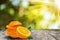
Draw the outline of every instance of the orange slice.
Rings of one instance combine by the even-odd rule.
[[[25,38],[29,37],[31,33],[27,28],[23,27],[17,27],[17,33],[19,38]]]
[[[17,38],[18,37],[17,32],[16,30],[6,29],[6,33],[11,37],[13,38]]]
[[[5,27],[7,28],[14,29],[14,26],[16,29],[16,27],[21,25],[23,24],[18,21],[12,21]]]

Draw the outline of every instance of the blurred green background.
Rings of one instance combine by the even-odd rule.
[[[33,30],[34,29],[60,29],[60,10],[57,10],[59,9],[55,6],[54,5],[55,1],[53,2],[54,1],[49,1],[45,0],[47,1],[41,0],[37,0],[39,1],[34,0],[36,1],[31,0],[27,1],[29,0],[1,0],[0,3],[0,29],[5,29],[6,25],[11,21],[16,20],[20,21],[23,25],[23,26],[28,28],[29,27],[31,26]],[[44,2],[45,2],[45,3],[44,4]],[[47,2],[49,3],[46,3]],[[52,2],[52,3],[51,4],[51,2]]]

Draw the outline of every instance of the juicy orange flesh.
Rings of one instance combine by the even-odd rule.
[[[21,33],[28,34],[27,30],[22,28],[18,30],[22,31],[21,32]]]
[[[26,36],[30,36],[30,32],[27,28],[23,27],[17,27],[17,30],[21,35]]]

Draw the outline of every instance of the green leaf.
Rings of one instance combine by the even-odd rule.
[[[28,29],[31,31],[32,30],[31,25]]]
[[[29,36],[28,39],[33,39],[32,36]]]
[[[33,39],[31,35],[27,38],[29,39]],[[32,30],[31,25],[28,29],[31,31]]]

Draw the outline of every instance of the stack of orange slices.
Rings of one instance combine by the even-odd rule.
[[[26,28],[21,25],[23,24],[18,21],[11,21],[6,27],[6,29],[7,27],[6,32],[10,37],[15,38],[26,38],[30,36],[31,32]]]

